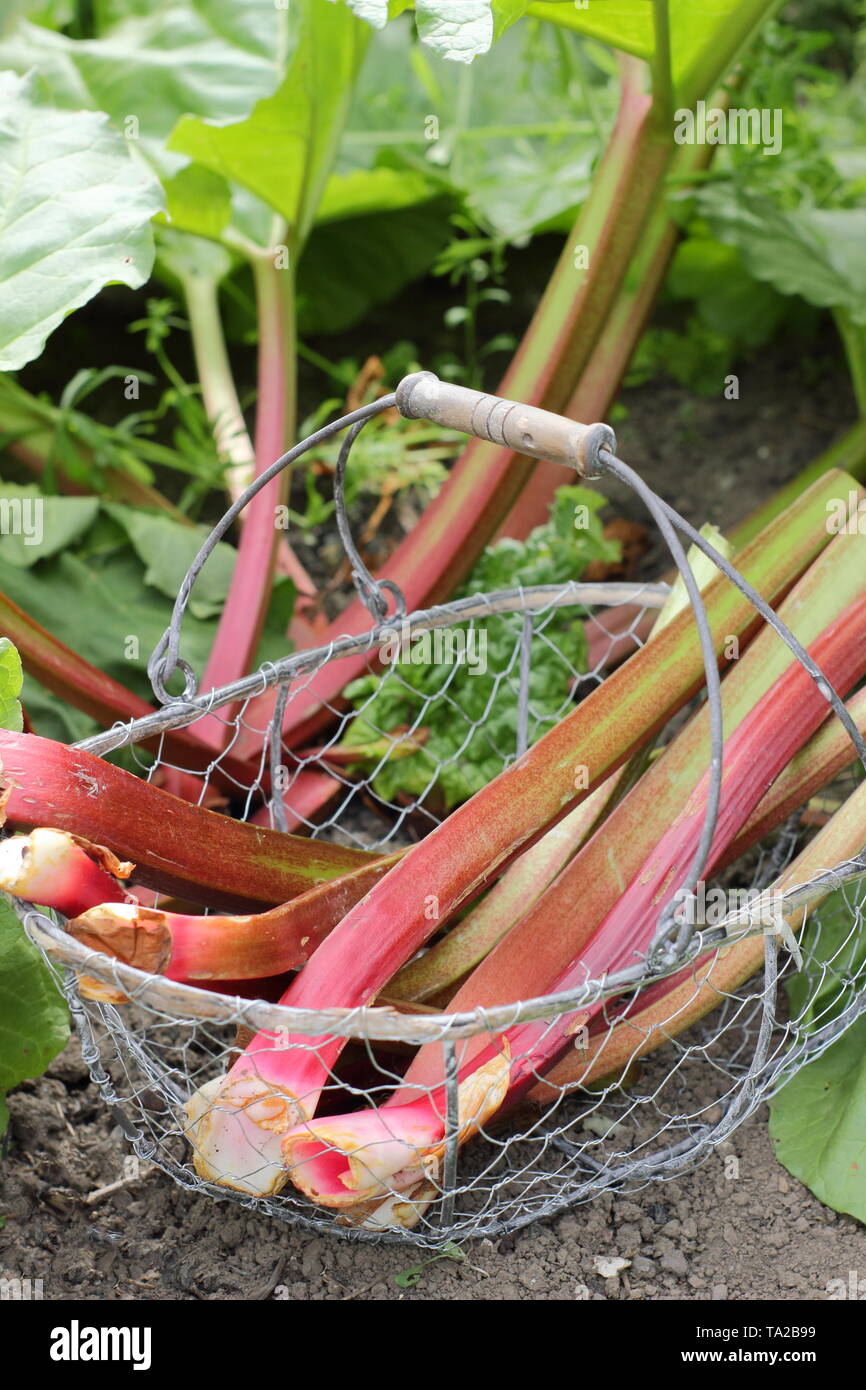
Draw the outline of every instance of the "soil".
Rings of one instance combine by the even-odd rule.
[[[288,1228],[276,1221],[180,1188],[156,1168],[129,1175],[122,1133],[95,1093],[73,1042],[40,1081],[26,1083],[9,1097],[11,1120],[2,1172],[5,1224],[0,1232],[0,1277],[42,1278],[45,1299],[251,1300],[434,1299],[806,1300],[828,1298],[828,1285],[866,1267],[866,1234],[860,1224],[825,1207],[777,1164],[767,1135],[765,1111],[758,1111],[699,1169],[628,1196],[608,1196],[495,1241],[468,1243],[461,1262],[395,1246],[354,1245]],[[698,399],[672,383],[660,382],[623,394],[627,416],[617,423],[621,455],[694,522],[736,522],[825,448],[854,417],[853,402],[832,342],[808,363],[782,349],[740,368],[740,400]],[[598,1256],[631,1261],[620,1274],[604,1278],[594,1267]],[[411,1266],[422,1266],[419,1282],[403,1288],[395,1278]],[[617,500],[617,510],[643,520],[634,499]]]

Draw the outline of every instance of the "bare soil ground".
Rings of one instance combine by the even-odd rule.
[[[762,1111],[743,1125],[700,1169],[631,1196],[610,1196],[494,1242],[468,1244],[462,1263],[442,1258],[425,1264],[419,1283],[403,1289],[394,1276],[428,1258],[407,1248],[359,1246],[297,1232],[269,1219],[182,1190],[154,1169],[92,1202],[88,1195],[123,1178],[126,1145],[94,1091],[74,1042],[40,1082],[27,1083],[9,1098],[12,1117],[1,1174],[4,1225],[0,1233],[0,1276],[43,1279],[45,1299],[259,1300],[432,1299],[809,1300],[827,1298],[830,1281],[866,1273],[866,1233],[857,1222],[825,1208],[775,1162]],[[824,449],[854,415],[845,377],[821,366],[809,387],[797,359],[775,354],[741,370],[740,400],[694,400],[674,384],[656,384],[625,394],[628,416],[618,427],[621,454],[693,521],[727,524],[742,517]],[[632,1262],[623,1274],[605,1280],[593,1268],[598,1256],[620,1256]],[[627,514],[641,517],[637,503],[626,501]]]

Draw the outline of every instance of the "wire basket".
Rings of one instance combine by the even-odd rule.
[[[866,1010],[866,953],[859,947],[866,897],[866,856],[835,865],[785,896],[804,907],[838,887],[832,910],[817,908],[800,945],[806,964],[821,958],[821,989],[789,1001],[782,985],[795,969],[761,912],[760,891],[776,879],[810,831],[797,814],[738,871],[749,909],[686,930],[672,909],[701,882],[719,810],[722,736],[718,670],[703,605],[676,532],[699,544],[751,599],[818,682],[824,678],[784,625],[734,569],[615,457],[613,434],[449,386],[423,373],[402,383],[397,393],[326,427],[273,465],[223,518],[193,564],[149,670],[162,710],[80,744],[99,756],[124,746],[140,759],[142,775],[196,778],[202,803],[217,789],[236,814],[346,845],[385,852],[411,845],[441,821],[452,803],[472,793],[464,772],[467,748],[495,776],[603,680],[613,664],[639,648],[669,589],[661,584],[575,583],[480,594],[407,615],[399,590],[375,583],[354,547],[343,498],[343,479],[352,443],[368,418],[389,406],[575,466],[586,477],[606,471],[632,486],[649,508],[686,583],[702,643],[712,731],[712,781],[699,853],[664,905],[652,946],[629,968],[560,993],[463,1014],[401,1011],[393,1006],[309,1011],[169,981],[90,950],[64,933],[60,920],[29,905],[17,905],[27,931],[49,959],[66,967],[64,987],[92,1078],[140,1159],[155,1164],[181,1184],[311,1230],[327,1230],[348,1238],[411,1242],[430,1247],[470,1237],[494,1237],[609,1191],[633,1192],[710,1159],[724,1140],[806,1062],[821,1053]],[[388,1122],[387,1106],[413,1051],[427,1043],[440,1046],[442,1142],[418,1172],[391,1183],[376,1201],[342,1209],[323,1209],[289,1183],[272,1195],[254,1196],[199,1176],[192,1162],[189,1098],[222,1076],[246,1039],[263,1028],[315,1050],[324,1036],[348,1040],[323,1092],[320,1114],[370,1107]],[[218,691],[198,694],[194,674],[180,656],[182,616],[195,580],[213,547],[255,492],[306,448],[348,428],[335,479],[338,526],[358,590],[370,610],[369,630],[314,651],[300,652]],[[519,1107],[468,1126],[457,1077],[467,1048],[480,1038],[501,1040],[522,1021],[570,1018],[600,1000],[605,1004],[581,1045],[591,1063],[580,1086],[560,1086],[540,1076]],[[382,646],[398,632],[404,654],[417,637],[451,652],[479,653],[495,625],[481,705],[468,710],[453,693],[459,662],[439,661],[440,683],[422,692],[412,685],[409,721],[360,768],[345,759],[345,733],[356,714],[375,720],[383,692],[409,700],[399,663],[381,663]],[[707,1019],[679,1035],[662,1019],[644,1027],[630,1025],[628,1002],[642,988],[677,974],[679,1009],[706,990],[708,964],[733,937],[762,939],[764,969],[724,995]],[[319,746],[306,752],[288,749],[281,738],[285,713],[329,662],[361,653],[377,684],[351,711],[337,707]],[[204,772],[140,752],[141,743],[205,718],[224,722],[224,749]],[[416,737],[434,704],[447,708],[451,742],[447,756],[436,755]],[[224,762],[240,736],[259,748],[257,771],[244,786]],[[836,693],[822,690],[852,740],[851,758],[866,763],[866,746]],[[329,781],[328,809],[309,819],[303,794],[312,776]],[[103,982],[128,1002],[93,999],[78,988],[80,975]],[[605,1075],[605,1048],[625,1036],[630,1061]],[[182,697],[168,695],[165,685],[178,668],[186,681]],[[415,760],[412,793],[403,792],[407,755]],[[532,681],[544,652],[544,700]],[[265,691],[274,693],[269,718],[258,715]],[[577,627],[592,639],[574,646]]]

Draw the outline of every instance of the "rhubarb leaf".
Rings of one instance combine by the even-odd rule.
[[[866,325],[866,266],[862,252],[866,236],[866,208],[817,208],[806,205],[790,209],[774,206],[755,186],[754,191],[737,188],[735,197],[727,185],[706,190],[700,197],[701,209],[716,236],[738,250],[747,268],[756,278],[773,286],[784,295],[797,294],[814,305],[847,311],[855,323]]]
[[[38,1077],[66,1043],[69,1034],[67,1009],[54,974],[28,939],[19,920],[4,898],[0,898],[0,1134],[5,1130],[8,1118],[4,1094],[25,1079]]]
[[[0,728],[14,732],[22,732],[23,722],[21,706],[18,698],[21,692],[23,680],[22,666],[18,651],[8,638],[2,637],[0,641]]]
[[[669,61],[677,97],[687,107],[704,95],[723,77],[741,49],[768,14],[778,7],[778,0],[717,0],[710,6],[696,5],[693,0],[668,0],[664,6],[669,20],[669,54],[659,53],[656,43],[655,22],[656,12],[663,7],[648,0],[605,0],[604,4],[591,3],[578,5],[568,0],[541,0],[530,5],[528,13],[578,31],[622,51],[642,58],[663,72]]]
[[[866,1019],[861,1018],[828,1049],[800,1070],[771,1101],[770,1133],[776,1143],[778,1160],[828,1205],[866,1220]],[[793,1025],[809,1035],[828,1027],[847,1010],[857,1005],[866,983],[866,934],[863,929],[863,881],[859,879],[831,894],[809,921],[801,939],[805,968],[792,977],[787,989]]]
[[[12,524],[4,527],[3,535],[2,558],[4,562],[20,569],[29,569],[37,563],[65,550],[85,533],[95,521],[99,508],[98,498],[43,496],[35,485],[18,486],[4,482],[0,486],[0,505]]]
[[[72,312],[112,281],[137,288],[150,276],[154,252],[150,220],[163,204],[160,186],[146,166],[132,155],[105,115],[86,111],[60,111],[47,104],[36,73],[22,77],[0,72],[0,189],[4,211],[0,224],[0,370],[15,370],[39,355],[49,334]]]
[[[343,332],[362,321],[371,306],[389,301],[405,286],[425,273],[450,241],[449,213],[454,205],[447,199],[440,199],[404,209],[398,218],[387,211],[318,225],[305,248],[299,267],[298,290],[298,317],[301,334]]]
[[[770,1131],[779,1161],[821,1200],[834,1209],[866,1222],[866,1031],[866,1017],[861,1017],[820,1056],[802,1068],[771,1102]]]
[[[181,117],[188,114],[228,121],[239,121],[249,114],[257,100],[273,92],[282,77],[287,13],[284,8],[253,0],[131,0],[99,6],[97,38],[75,40],[22,21],[0,45],[0,65],[21,72],[37,67],[42,85],[56,105],[77,110],[87,108],[105,111],[130,140],[140,140],[143,149],[164,171],[174,172],[184,161],[166,159],[164,141]]]
[[[173,601],[190,566],[210,531],[208,526],[185,526],[168,517],[150,514],[117,504],[106,504],[104,510],[121,525],[145,568],[144,581]],[[238,552],[225,542],[220,542],[214,549],[191,594],[188,610],[194,618],[207,619],[221,612],[229,587]]]
[[[293,12],[293,45],[284,81],[273,95],[261,100],[247,119],[228,123],[221,112],[219,121],[191,115],[180,120],[169,141],[169,149],[189,156],[224,179],[242,185],[283,216],[290,226],[292,242],[297,246],[304,242],[332,167],[337,142],[350,102],[355,80],[370,32],[348,9],[316,0],[296,0]]]
[[[416,21],[419,35],[423,42],[441,57],[455,61],[466,63],[487,52],[498,38],[527,11],[532,0],[415,0]]]
[[[541,228],[570,230],[576,209],[586,196],[591,170],[599,154],[600,130],[614,120],[615,84],[587,80],[587,61],[578,37],[543,26],[540,32],[517,27],[485,57],[482,67],[466,71],[412,48],[409,34],[398,27],[377,39],[364,64],[339,163],[340,176],[358,167],[379,178],[383,158],[416,183],[422,169],[430,190],[460,198],[480,226],[513,241]],[[515,70],[521,73],[520,83],[513,82]]]

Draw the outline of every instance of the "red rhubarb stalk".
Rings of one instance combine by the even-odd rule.
[[[652,119],[652,98],[643,90],[644,68],[638,61],[626,60],[617,123],[587,198],[534,316],[496,394],[561,413],[565,408],[613,305],[664,179],[674,148],[669,128],[661,130]],[[437,497],[387,563],[379,577],[395,582],[405,594],[409,611],[446,599],[466,575],[503,520],[535,464],[510,450],[474,439],[469,442]],[[294,694],[287,706],[284,729],[292,744],[307,739],[348,682],[366,669],[367,655],[330,664]],[[321,640],[369,630],[369,612],[356,601],[331,625]],[[253,704],[254,723],[261,727],[270,719],[275,698],[270,691]],[[575,246],[588,248],[588,269],[575,269]]]
[[[356,1007],[371,1003],[394,973],[473,892],[527,841],[557,821],[641,747],[700,684],[702,664],[690,612],[684,612],[515,763],[408,852],[324,942],[282,1001],[297,1008]],[[277,1050],[267,1031],[256,1038],[221,1086],[219,1106],[201,1120],[197,1161],[210,1173],[219,1166],[214,1157],[231,1147],[234,1163],[223,1167],[240,1183],[250,1174],[251,1190],[268,1190],[279,1172],[278,1138],[292,1123],[313,1113],[328,1070],[344,1044],[339,1037],[324,1038],[313,1051],[304,1037],[288,1037]],[[739,557],[740,569],[767,598],[776,597],[827,542],[826,502],[838,493],[839,479],[824,481]],[[706,607],[716,649],[754,623],[754,609],[728,581],[719,577],[705,592]],[[377,947],[360,951],[359,936]],[[850,480],[841,482],[847,496]]]
[[[702,707],[610,815],[603,828],[579,851],[532,909],[481,964],[448,1006],[455,1012],[544,994],[548,983],[578,951],[609,912],[650,855],[662,829],[671,823],[698,784],[709,758],[709,709]],[[866,536],[837,536],[780,605],[779,614],[805,646],[813,642],[862,592]],[[726,675],[721,688],[725,732],[731,736],[778,677],[798,663],[771,628],[764,628]],[[441,1050],[423,1049],[414,1063],[416,1074],[438,1082],[441,1066]],[[663,638],[663,634],[648,644],[647,653]],[[477,1038],[468,1047],[477,1050],[483,1043]]]
[[[119,721],[124,723],[154,713],[154,707],[96,668],[57,639],[4,594],[0,594],[0,636],[7,636],[19,650],[26,672],[49,690],[108,728]],[[255,770],[228,750],[215,766],[212,751],[189,728],[167,731],[141,746],[160,746],[164,754],[187,768],[209,770],[214,782],[232,779],[234,784],[249,785]],[[201,782],[196,778],[196,796],[201,792]]]
[[[129,878],[134,869],[134,864],[118,860],[110,850],[62,830],[41,827],[26,835],[12,837],[0,842],[0,890],[18,898],[55,910],[68,917],[73,917],[98,903],[127,904],[131,897],[115,880]]]
[[[440,1158],[445,1137],[446,1094],[443,1087],[417,1095],[417,1080],[411,1067],[399,1095],[415,1094],[415,1100],[385,1106],[376,1111],[298,1124],[283,1140],[282,1155],[299,1190],[320,1203],[338,1206],[392,1196],[395,1188],[414,1187]],[[723,766],[723,797],[708,867],[711,871],[722,850],[756,806],[767,785],[827,716],[826,698],[799,664],[787,670],[727,741]],[[634,964],[649,947],[662,905],[691,862],[701,830],[710,777],[709,769],[674,823],[663,834],[655,850],[590,941],[547,988],[550,993],[564,992]],[[567,1012],[552,1020],[539,1020],[516,1026],[486,1046],[460,1073],[461,1087],[468,1082],[477,1094],[477,1070],[485,1074],[488,1112],[491,1091],[501,1092],[503,1059],[509,1069],[504,1103],[514,1103],[572,1041],[576,1014]],[[809,649],[831,684],[844,692],[866,672],[866,594],[862,595]],[[580,1009],[579,1020],[584,1027],[604,1005],[597,1000]],[[472,1136],[472,1125],[461,1125],[460,1141]],[[223,1160],[239,1156],[224,1148],[220,1155]]]
[[[136,880],[147,887],[203,905],[230,911],[255,910],[288,901],[313,886],[376,862],[381,856],[249,825],[194,806],[90,754],[37,736],[0,731],[0,776],[9,794],[5,807],[7,824],[16,830],[51,825],[109,846],[115,854],[136,864]]]
[[[612,1028],[598,1016],[595,1031],[591,1026],[587,1049],[571,1049],[530,1093],[530,1098],[546,1105],[560,1097],[564,1089],[595,1084],[608,1077],[613,1084],[641,1057],[653,1051],[701,1019],[720,1004],[762,967],[765,958],[763,937],[749,937],[704,957],[680,972],[641,991]],[[765,892],[766,897],[776,897],[860,853],[866,840],[866,783],[861,783],[832,818]],[[797,909],[791,917],[792,925],[800,930],[832,887],[829,883],[825,894],[815,898],[806,909]]]
[[[346,913],[400,857],[399,852],[314,888],[268,912],[239,916],[203,916],[162,911],[119,900],[92,901],[67,926],[68,933],[91,948],[152,973],[163,973],[170,979],[197,983],[204,980],[259,980],[284,974],[301,966]]]

